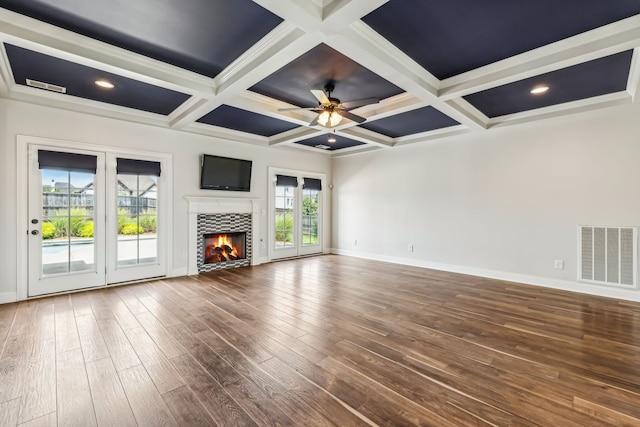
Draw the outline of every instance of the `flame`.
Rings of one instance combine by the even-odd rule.
[[[215,255],[224,259],[218,258],[218,262],[221,261],[240,258],[238,252],[238,248],[233,244],[233,240],[231,236],[226,234],[220,234],[215,236],[207,237],[205,241],[205,259],[210,259],[214,254],[217,249],[222,250]],[[230,248],[230,251],[224,248]]]
[[[210,239],[213,240],[211,243],[218,247],[228,246],[232,248],[234,252],[237,252],[237,249],[233,244],[230,238],[226,234],[222,234],[217,236],[217,239]]]

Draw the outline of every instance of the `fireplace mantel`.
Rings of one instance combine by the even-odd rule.
[[[234,198],[230,197],[224,198],[219,197],[185,196],[188,203],[188,239],[189,243],[188,262],[188,275],[197,275],[198,271],[197,258],[198,254],[197,245],[197,214],[244,213],[252,213],[252,234],[254,237],[254,241],[259,241],[260,235],[258,227],[260,211],[260,199],[244,198]],[[258,258],[257,254],[259,250],[260,246],[254,244],[251,257],[251,265],[256,265]]]

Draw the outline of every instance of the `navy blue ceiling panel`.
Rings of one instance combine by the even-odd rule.
[[[161,0],[122,0],[100,1],[56,0],[0,0],[0,7],[8,9],[98,40],[211,77],[216,75],[283,21],[279,17],[250,0]]]
[[[298,127],[298,125],[245,110],[225,105],[223,105],[209,113],[198,120],[198,122],[202,123],[269,137]]]
[[[368,122],[360,126],[364,128],[393,138],[454,126],[460,123],[434,108],[429,106],[374,121]]]
[[[365,143],[344,137],[336,134],[323,134],[315,137],[300,141],[296,142],[296,144],[312,147],[316,147],[321,146],[330,148],[318,148],[328,151],[334,151],[346,148],[355,147],[355,146],[364,145]],[[334,142],[327,142],[330,135],[334,137],[336,141]]]
[[[469,0],[391,0],[365,17],[363,21],[438,78],[443,79],[519,54],[640,13],[640,0],[538,0],[534,1],[490,0],[479,1]]]
[[[320,44],[291,62],[249,89],[257,93],[302,107],[317,106],[318,102],[310,92],[311,89],[322,90],[327,82],[332,82],[336,85],[332,97],[338,98],[343,102],[373,97],[381,99],[400,94],[403,90],[328,46],[324,44]]]
[[[627,51],[545,74],[494,88],[463,97],[488,117],[496,117],[593,97],[626,90],[630,64],[633,51]],[[538,86],[548,86],[549,90],[545,93],[536,95],[530,93],[531,89]]]
[[[164,115],[168,115],[188,99],[189,95],[138,81],[36,52],[8,44],[4,44],[10,64],[15,82],[25,86],[28,79],[65,87],[68,95]],[[95,80],[107,80],[116,86],[112,89],[102,89],[95,85]]]

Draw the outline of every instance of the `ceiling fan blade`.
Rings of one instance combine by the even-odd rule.
[[[314,126],[318,125],[318,120],[319,116],[317,116],[307,125],[310,126]]]
[[[321,104],[328,104],[332,103],[330,101],[322,90],[310,90],[312,94],[316,97]]]
[[[381,101],[377,98],[373,97],[364,99],[345,102],[341,104],[341,108],[350,109],[356,108],[362,106],[379,103]]]
[[[312,111],[317,109],[319,107],[294,107],[290,108],[281,108],[276,111],[282,112],[291,111],[304,110],[308,110]]]
[[[337,111],[337,113],[346,118],[353,121],[358,123],[362,123],[366,121],[366,118],[357,115],[349,112],[347,111]]]

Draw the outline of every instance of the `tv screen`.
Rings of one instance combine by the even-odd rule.
[[[206,189],[232,191],[241,191],[250,192],[252,161],[246,160],[222,157],[204,154],[202,157],[200,189]]]

